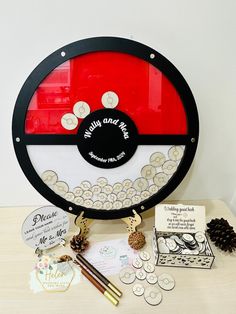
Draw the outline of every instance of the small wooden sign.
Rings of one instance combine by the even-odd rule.
[[[25,243],[31,247],[35,249],[39,248],[41,250],[50,248],[60,243],[67,233],[69,229],[69,219],[67,214],[61,209],[57,207],[53,206],[46,206],[37,209],[30,214],[25,220],[22,226],[22,237]]]

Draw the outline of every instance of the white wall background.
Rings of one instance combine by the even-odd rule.
[[[235,143],[236,113],[236,0],[230,0],[139,0],[121,0],[117,1],[109,0],[34,0],[6,1],[0,0],[0,38],[1,42],[0,55],[0,83],[1,89],[0,122],[0,172],[1,176],[0,185],[0,206],[25,205],[39,205],[47,203],[31,185],[24,176],[19,166],[14,153],[11,138],[11,121],[15,100],[22,85],[29,74],[41,60],[60,47],[74,41],[87,37],[102,36],[106,35],[132,38],[150,46],[157,50],[169,59],[181,72],[189,84],[196,99],[200,117],[200,141],[194,164],[179,188],[171,195],[171,199],[209,199],[213,198],[222,199],[236,212],[236,147]]]

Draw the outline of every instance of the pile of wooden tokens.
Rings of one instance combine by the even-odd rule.
[[[157,240],[159,252],[165,254],[169,253],[176,254],[183,254],[200,255],[198,254],[208,255],[207,253],[208,248],[205,234],[202,232],[198,232],[194,234],[189,234],[187,233],[179,235],[172,235],[169,237],[159,237]]]
[[[132,288],[134,295],[139,296],[143,295],[146,302],[151,305],[157,305],[161,302],[163,297],[160,288],[167,291],[172,290],[175,286],[175,282],[174,278],[170,275],[165,273],[158,275],[155,272],[155,266],[150,260],[150,254],[145,251],[141,251],[139,256],[134,259],[132,263],[133,268],[129,266],[122,269],[119,275],[121,282],[128,284],[132,284],[136,280],[143,281],[134,284]],[[146,286],[144,283],[148,283]]]

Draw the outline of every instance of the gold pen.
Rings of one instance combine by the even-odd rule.
[[[77,261],[82,267],[85,267],[92,273],[106,286],[114,293],[119,297],[123,296],[122,295],[122,292],[113,284],[103,275],[92,265],[80,254],[78,254],[76,255]]]
[[[119,302],[119,300],[118,300],[95,278],[93,273],[88,272],[85,268],[76,261],[73,262],[79,265],[81,269],[81,273],[99,290],[113,305],[117,306]]]

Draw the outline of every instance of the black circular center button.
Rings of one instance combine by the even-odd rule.
[[[137,129],[134,123],[127,115],[120,111],[115,109],[102,109],[93,112],[86,117],[81,124],[78,131],[79,138],[78,147],[81,154],[86,161],[95,166],[102,168],[115,168],[127,162],[132,157],[136,150],[137,146]]]

